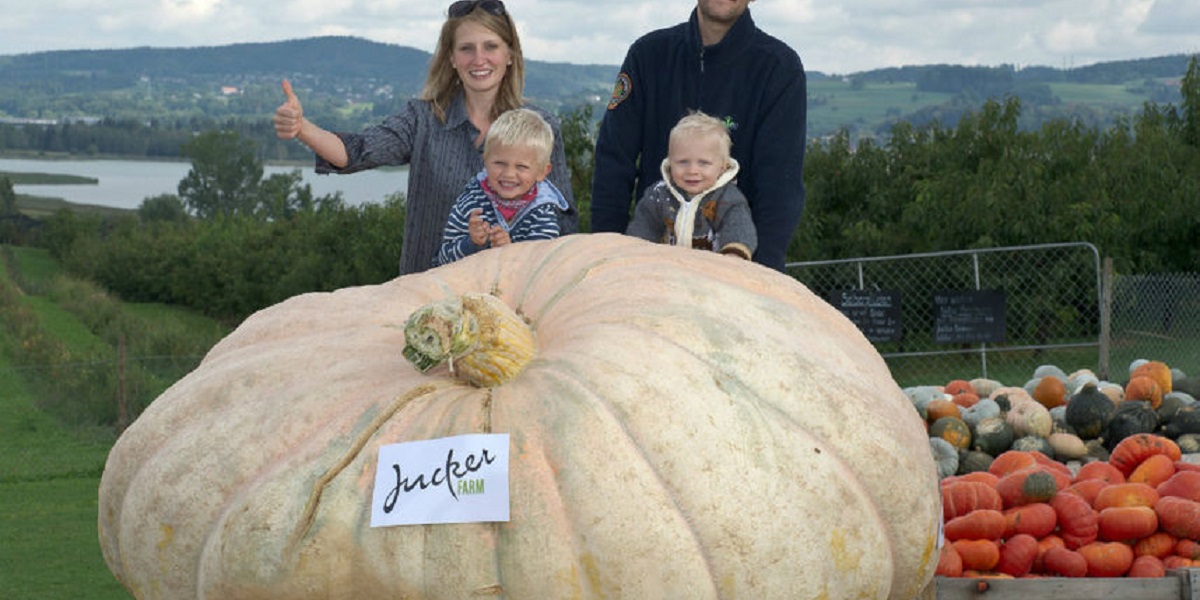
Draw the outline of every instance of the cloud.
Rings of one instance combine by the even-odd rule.
[[[1196,46],[1200,41],[1196,33],[1200,28],[1200,3],[1195,0],[1154,0],[1149,9],[1145,19],[1138,31],[1145,34],[1157,34],[1190,38],[1192,51],[1196,51]]]
[[[862,0],[834,3],[811,0],[759,0],[750,5],[758,26],[797,49],[809,70],[843,74],[891,66],[922,64],[1041,65],[1080,64],[1194,52],[1200,47],[1200,0]],[[75,0],[22,0],[9,3],[0,22],[0,55],[49,50],[200,46],[283,40],[324,35],[350,35],[432,51],[450,0]],[[507,0],[517,22],[527,57],[532,60],[597,64],[620,64],[630,44],[645,32],[685,21],[695,5],[694,0]]]

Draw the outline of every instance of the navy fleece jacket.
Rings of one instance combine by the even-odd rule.
[[[704,48],[700,39],[695,8],[688,22],[646,34],[630,47],[599,131],[591,204],[591,227],[595,232],[625,232],[633,205],[661,176],[659,165],[667,153],[669,131],[681,117],[696,109],[726,121],[733,141],[732,155],[742,167],[736,185],[748,199],[758,235],[758,247],[753,260],[778,270],[783,270],[788,246],[804,210],[805,190],[802,177],[806,136],[806,76],[798,54],[784,43],[756,28],[748,9],[718,44]]]

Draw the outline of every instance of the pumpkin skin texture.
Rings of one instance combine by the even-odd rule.
[[[1126,401],[1143,401],[1149,403],[1152,408],[1158,408],[1161,402],[1163,391],[1157,382],[1151,377],[1144,375],[1134,375],[1126,385],[1125,390],[1125,397]]]
[[[1134,559],[1132,548],[1128,545],[1117,542],[1093,542],[1078,549],[1079,554],[1083,556],[1087,563],[1087,573],[1089,577],[1112,578],[1123,576],[1130,568]]]
[[[445,266],[380,284],[298,296],[254,314],[210,351],[198,368],[164,392],[118,440],[108,458],[99,492],[99,540],[110,570],[139,599],[187,597],[308,599],[505,597],[644,598],[915,598],[931,579],[937,564],[938,485],[924,426],[876,351],[854,324],[794,279],[755,264],[609,233],[505,245]],[[510,433],[510,522],[370,528],[370,501],[380,445],[480,432]],[[444,364],[420,373],[402,355],[406,319],[420,307],[469,293],[492,293],[529,322],[537,343],[536,355],[510,382],[479,388],[455,378]]]
[[[1165,568],[1161,558],[1151,555],[1140,555],[1135,558],[1126,576],[1132,578],[1159,578],[1165,576]]]
[[[1162,559],[1174,553],[1175,547],[1178,540],[1169,533],[1160,530],[1141,540],[1134,544],[1134,552],[1136,556],[1150,555]]]
[[[1120,470],[1113,466],[1107,461],[1094,461],[1086,463],[1081,466],[1076,474],[1076,480],[1097,479],[1101,480],[1107,483],[1126,483],[1125,475]]]
[[[1109,462],[1128,478],[1141,463],[1151,456],[1160,454],[1165,455],[1173,461],[1179,460],[1182,456],[1182,452],[1174,441],[1164,437],[1152,434],[1142,433],[1126,437],[1116,444],[1112,451]]]
[[[1068,402],[1065,414],[1065,419],[1076,431],[1079,436],[1084,439],[1093,439],[1099,437],[1103,432],[1109,418],[1116,408],[1110,398],[1099,391],[1096,384],[1086,383]]]
[[[1000,510],[1003,506],[1001,497],[992,484],[976,481],[954,481],[941,486],[940,492],[943,511],[943,519],[947,521],[980,509]]]
[[[1054,531],[1057,524],[1057,515],[1053,508],[1047,503],[1033,503],[1009,509],[1003,512],[1006,522],[1004,537],[1009,538],[1021,534],[1029,535],[1036,539],[1040,539]]]
[[[1156,489],[1160,496],[1175,496],[1184,498],[1195,501],[1200,501],[1200,471],[1177,471],[1172,477],[1158,485]]]
[[[1158,386],[1162,394],[1168,394],[1173,391],[1172,374],[1169,366],[1162,362],[1153,360],[1142,364],[1133,369],[1130,374],[1131,381],[1137,377],[1143,376],[1148,377],[1154,381]]]

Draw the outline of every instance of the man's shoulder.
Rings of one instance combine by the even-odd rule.
[[[633,49],[654,48],[659,48],[665,45],[670,46],[678,43],[682,40],[687,39],[687,33],[688,22],[684,22],[667,27],[654,30],[644,34],[635,40],[631,48]]]
[[[771,56],[782,65],[804,72],[804,68],[798,52],[784,41],[756,27],[753,38],[753,47],[760,53]]]

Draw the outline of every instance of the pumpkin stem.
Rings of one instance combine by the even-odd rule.
[[[415,311],[406,322],[404,355],[421,373],[443,362],[450,362],[451,374],[478,387],[494,387],[507,382],[517,376],[534,356],[536,351],[533,331],[521,317],[498,298],[490,294],[469,293],[457,298],[428,304]]]

